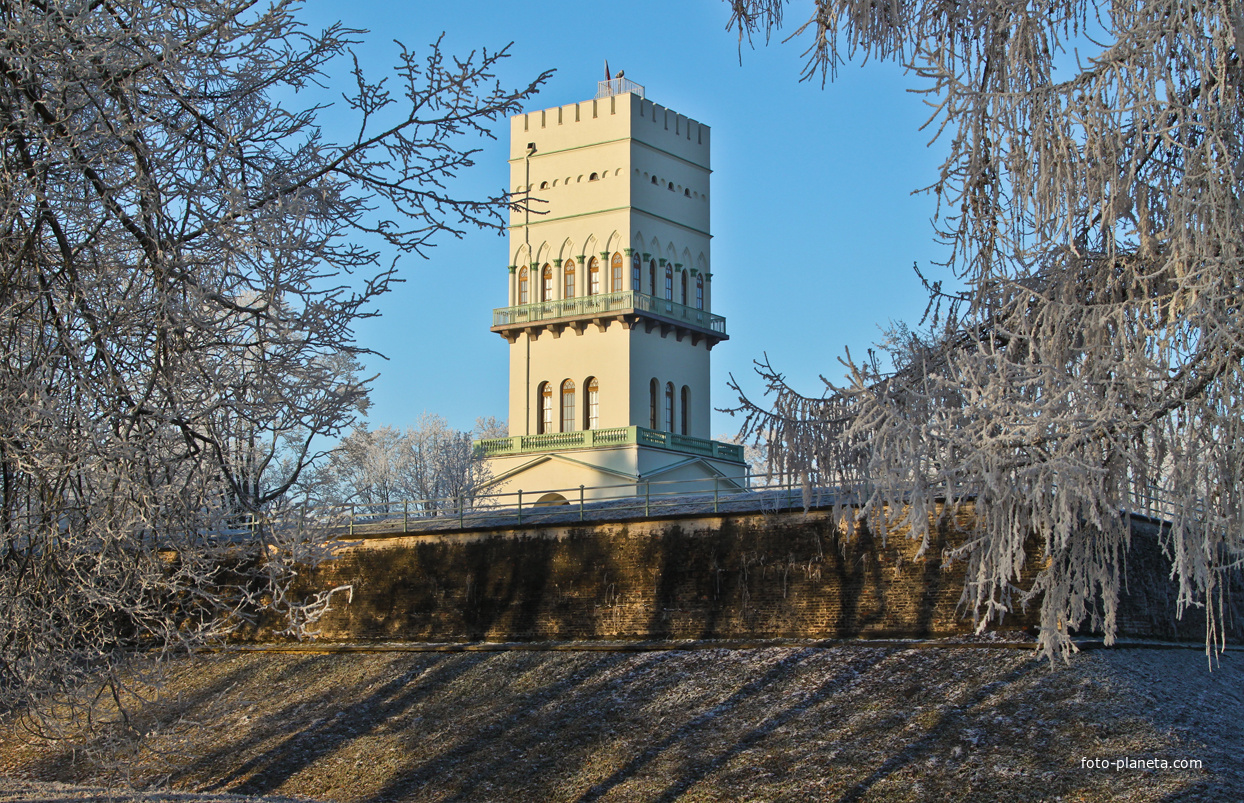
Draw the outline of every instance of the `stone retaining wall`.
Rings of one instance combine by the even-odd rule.
[[[954,530],[943,527],[925,557],[916,558],[917,545],[898,533],[883,541],[865,529],[849,540],[840,537],[827,510],[741,514],[417,536],[372,537],[344,545],[337,557],[306,575],[302,591],[352,585],[352,597],[335,596],[332,610],[319,625],[322,636],[332,640],[505,641],[754,638],[930,637],[972,632],[971,612],[960,608],[964,577],[962,564],[943,565],[942,553],[956,542]],[[1155,526],[1140,526],[1134,539],[1127,586],[1119,617],[1121,636],[1204,639],[1204,618],[1195,611],[1176,621],[1173,592],[1157,547]],[[1036,625],[1036,606],[1007,617],[1004,630]],[[1027,582],[1039,566],[1039,553],[1030,555]]]

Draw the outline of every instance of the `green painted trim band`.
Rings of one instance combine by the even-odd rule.
[[[637,207],[630,207],[636,212],[647,216],[654,219],[662,221],[683,229],[702,235],[711,239],[712,235],[706,232],[687,225]]]
[[[507,229],[511,230],[530,226],[535,227],[543,224],[596,215],[600,215],[629,210],[670,224],[707,237],[713,237],[709,233],[634,206],[619,207],[552,218],[545,218],[529,223],[508,224]]]
[[[549,156],[561,153],[569,152],[623,142],[633,138],[630,137],[623,137],[614,139],[590,143],[549,151],[538,151],[530,157],[518,157],[507,159],[508,163],[522,162],[528,159],[536,159],[542,156]]]
[[[601,215],[621,211],[625,211],[634,207],[625,206],[613,208],[580,213],[553,218],[542,218],[529,224],[525,223],[512,224],[507,226],[508,229],[515,229],[530,226],[534,227],[547,223],[595,215]]]
[[[631,137],[632,141],[649,149],[665,155],[671,158],[703,171],[709,174],[713,172],[709,167],[693,162],[642,140]]]
[[[508,163],[524,162],[530,159],[537,159],[543,156],[548,156],[623,142],[630,141],[710,174],[713,172],[711,168],[694,162],[657,146],[634,137],[623,137],[614,139],[596,142],[548,151],[538,151],[530,157],[518,157],[507,159]]]

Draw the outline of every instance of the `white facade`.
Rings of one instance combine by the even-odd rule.
[[[595,486],[700,479],[737,487],[744,476],[741,447],[710,442],[710,350],[726,337],[724,318],[711,312],[710,179],[710,128],[642,98],[642,88],[621,92],[616,80],[597,99],[511,117],[510,189],[527,207],[511,213],[507,305],[494,311],[494,328],[510,347],[509,438],[484,442],[500,490],[553,491]]]

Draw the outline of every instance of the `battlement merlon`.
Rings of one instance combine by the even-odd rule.
[[[510,162],[521,161],[528,157],[530,143],[537,145],[532,158],[574,149],[596,148],[629,139],[642,143],[706,171],[710,171],[711,127],[632,93],[622,93],[610,96],[522,114],[510,118]]]

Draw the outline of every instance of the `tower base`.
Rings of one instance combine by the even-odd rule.
[[[737,491],[747,486],[747,467],[743,459],[742,447],[638,427],[492,439],[476,443],[488,457],[492,478],[489,494],[510,494],[522,491],[524,500],[554,504],[566,501],[614,499],[645,495],[658,496]]]

